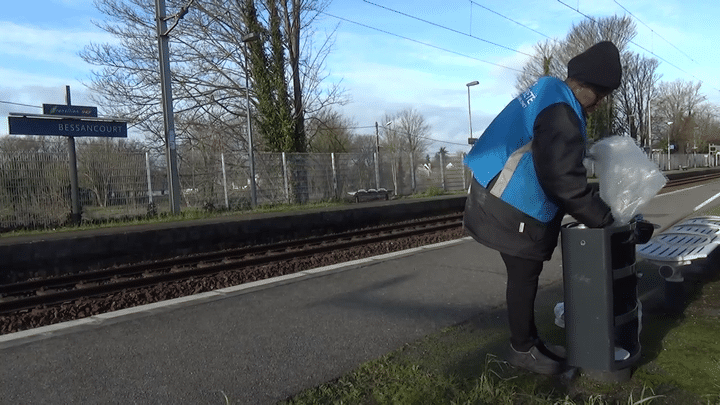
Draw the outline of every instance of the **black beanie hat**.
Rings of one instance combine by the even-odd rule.
[[[571,59],[568,63],[568,77],[575,79],[581,82],[593,85],[610,90],[615,90],[620,86],[621,80],[622,70],[618,48],[612,42],[604,41],[596,44],[589,48],[585,51]]]

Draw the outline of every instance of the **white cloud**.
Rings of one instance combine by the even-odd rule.
[[[25,26],[6,21],[0,21],[0,30],[3,34],[3,38],[0,42],[0,53],[6,60],[9,58],[21,60],[23,64],[28,65],[35,63],[51,64],[55,66],[59,64],[75,69],[88,70],[90,66],[77,55],[91,39],[96,42],[114,42],[114,38],[109,35],[103,33],[83,31],[47,29]]]

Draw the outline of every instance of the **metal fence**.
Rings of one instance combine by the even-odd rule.
[[[467,190],[471,175],[462,162],[465,154],[437,155],[434,160],[418,163],[411,171],[409,154],[396,155],[367,153],[320,154],[258,153],[255,158],[257,204],[262,205],[304,203],[335,200],[352,200],[351,193],[361,190],[385,188],[391,196],[418,194],[434,189],[452,192]],[[77,154],[79,194],[83,220],[92,221],[142,216],[169,211],[168,181],[163,157],[150,158],[149,153],[120,151],[107,144],[90,144],[80,147]],[[68,155],[66,151],[48,152],[10,152],[3,150],[0,154],[0,230],[23,228],[48,228],[66,224],[71,216],[71,197]],[[250,207],[251,190],[248,154],[188,151],[181,156],[178,167],[181,189],[181,208],[186,209],[244,209]],[[717,166],[720,162],[720,155],[698,154],[673,154],[670,160],[670,170]],[[653,153],[648,157],[664,170],[668,169],[668,154]]]
[[[469,173],[462,164],[463,154],[440,156],[433,161],[418,164],[413,174],[409,168],[409,156],[380,155],[376,162],[376,154],[330,153],[324,154],[256,153],[255,159],[257,205],[269,205],[351,199],[351,192],[383,188],[393,196],[427,192],[433,188],[446,191],[459,191],[468,188]],[[79,195],[83,220],[102,220],[142,216],[169,211],[168,183],[163,158],[152,159],[148,153],[130,153],[104,149],[103,145],[84,145],[77,153]],[[7,230],[21,228],[48,228],[66,224],[71,215],[71,197],[68,154],[61,151],[55,153],[0,153],[0,228]],[[250,208],[251,187],[248,154],[189,152],[184,154],[178,164],[182,209],[236,209]]]

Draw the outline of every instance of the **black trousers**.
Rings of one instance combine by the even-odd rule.
[[[535,300],[537,293],[539,276],[543,267],[543,261],[520,258],[501,253],[502,258],[506,266],[507,274],[507,284],[506,297],[512,346],[518,351],[527,351],[533,346],[533,342],[538,336],[534,315]]]

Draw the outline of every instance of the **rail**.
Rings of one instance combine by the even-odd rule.
[[[105,295],[124,290],[145,287],[197,277],[201,277],[229,270],[240,271],[251,268],[319,254],[418,235],[437,232],[460,227],[462,223],[462,214],[445,216],[330,235],[299,240],[213,252],[146,263],[141,263],[96,271],[17,283],[0,286],[0,314],[29,309],[39,306],[49,306],[84,298]]]

